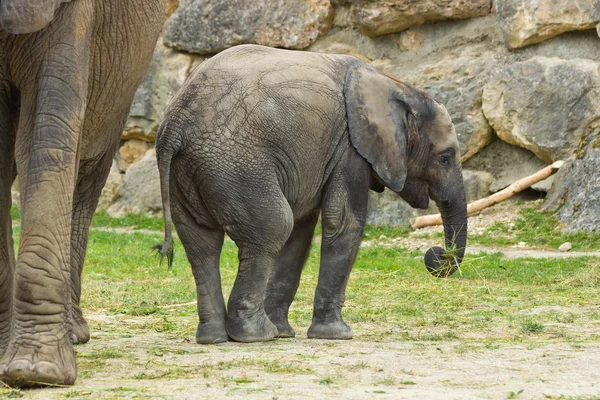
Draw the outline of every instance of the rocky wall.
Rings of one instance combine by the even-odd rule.
[[[595,0],[476,0],[468,2],[460,0],[284,0],[276,2],[263,2],[211,0],[179,0],[178,7],[168,19],[148,74],[137,93],[125,131],[120,155],[126,172],[123,176],[115,167],[100,204],[114,213],[160,211],[159,192],[151,185],[157,185],[157,172],[151,151],[158,124],[168,101],[181,86],[193,68],[212,54],[236,44],[250,43],[319,52],[352,54],[370,62],[376,68],[427,92],[446,105],[453,119],[459,139],[469,199],[484,197],[558,159],[570,160],[565,169],[587,177],[585,181],[570,178],[573,172],[555,180],[551,191],[552,205],[568,229],[600,230],[600,205],[591,194],[597,191],[593,171],[599,171],[597,149],[600,114],[600,39],[596,28],[600,20],[600,3]],[[372,193],[368,219],[373,223],[406,224],[418,214],[395,195],[387,191],[381,195]],[[535,186],[538,190],[549,191],[552,179]]]

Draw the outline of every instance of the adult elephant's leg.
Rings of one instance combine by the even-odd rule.
[[[13,291],[12,289],[13,283],[14,257],[12,234],[12,226],[10,214],[11,204],[11,187],[16,174],[16,168],[14,164],[14,111],[10,94],[11,90],[8,84],[0,82],[0,358],[8,344]]]
[[[288,240],[276,259],[271,272],[266,291],[265,308],[267,315],[277,328],[279,338],[294,337],[295,333],[288,320],[289,307],[293,301],[299,285],[302,269],[309,254],[315,227],[320,213],[316,211],[303,220],[296,223]]]
[[[48,28],[48,35],[36,36],[36,47],[29,44],[27,35],[21,39],[20,53],[11,68],[16,76],[15,81],[21,95],[21,105],[15,155],[20,181],[22,212],[21,238],[14,276],[14,297],[11,333],[5,354],[0,360],[0,379],[11,385],[26,386],[41,384],[73,384],[76,378],[76,367],[71,334],[70,241],[73,199],[78,162],[78,150],[87,97],[89,46],[93,2],[79,1],[64,4],[60,14]],[[42,58],[37,53],[41,47],[46,49]],[[31,81],[32,70],[37,74],[37,80]],[[20,65],[25,59],[30,65]]]
[[[245,189],[238,188],[244,195],[245,207],[237,210],[239,215],[243,215],[244,221],[239,220],[227,226],[226,231],[239,247],[238,257],[240,261],[237,276],[228,301],[228,311],[226,321],[227,334],[233,339],[242,342],[252,342],[269,340],[277,336],[277,328],[269,319],[265,311],[264,303],[267,283],[272,265],[288,239],[293,229],[293,217],[292,210],[281,192],[277,193],[277,188],[266,188],[253,187]],[[263,193],[269,193],[268,197],[258,197]]]
[[[369,174],[368,166],[358,162],[351,172],[340,176],[334,177],[325,195],[322,212],[322,238],[321,259],[318,282],[314,302],[313,320],[307,334],[309,338],[332,339],[352,339],[352,330],[342,319],[341,312],[345,299],[345,292],[349,276],[359,248],[367,210]]]
[[[172,192],[171,201],[171,209],[177,232],[186,252],[187,257],[191,265],[196,285],[197,299],[197,308],[199,319],[196,335],[196,343],[207,344],[223,342],[228,340],[225,324],[226,309],[222,289],[220,271],[220,255],[224,239],[224,232],[219,228],[210,228],[199,223],[195,210],[193,217],[190,213],[189,207],[181,201],[181,193]]]
[[[71,243],[70,266],[72,302],[71,301],[72,328],[74,343],[87,343],[90,338],[89,328],[80,307],[81,293],[81,278],[88,241],[88,232],[101,192],[110,170],[114,152],[111,145],[111,151],[107,152],[99,162],[93,161],[84,161],[80,163],[77,185],[74,193],[72,226],[71,235]]]

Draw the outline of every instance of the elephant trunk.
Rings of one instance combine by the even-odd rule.
[[[460,177],[455,179],[449,190],[443,191],[451,195],[443,196],[435,200],[441,213],[444,228],[445,238],[445,249],[438,247],[430,248],[426,253],[424,261],[429,272],[436,277],[444,278],[453,274],[459,267],[463,259],[465,253],[467,238],[467,222],[468,218],[466,198],[462,176],[459,171]]]

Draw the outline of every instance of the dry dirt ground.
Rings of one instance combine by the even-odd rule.
[[[552,339],[521,342],[483,341],[472,343],[457,340],[433,341],[406,341],[393,334],[396,327],[383,324],[353,324],[354,339],[350,341],[326,341],[306,339],[306,327],[297,329],[297,338],[253,344],[226,343],[217,345],[201,346],[194,343],[192,329],[187,337],[144,328],[151,324],[161,323],[161,317],[87,314],[93,334],[90,343],[77,346],[80,377],[74,387],[42,389],[4,393],[4,395],[34,399],[73,398],[256,399],[362,399],[367,398],[396,399],[543,399],[553,398],[600,399],[600,342]],[[498,206],[470,219],[470,229],[474,234],[495,221],[502,220],[509,224],[517,214],[514,208]],[[431,245],[427,240],[416,240],[417,232],[413,238],[393,240],[383,238],[366,241],[365,246],[388,243],[413,248],[425,249]],[[196,322],[192,305],[182,305],[191,315],[177,317],[177,323],[194,327]],[[519,251],[530,250],[516,247],[500,249],[508,256],[519,256]],[[600,333],[600,320],[586,327]],[[537,252],[538,256],[556,256],[551,253]],[[440,228],[425,228],[431,233]],[[163,319],[165,324],[174,322]]]
[[[130,318],[107,319],[99,314],[89,317],[95,330],[92,342],[76,347],[81,355],[99,354],[109,358],[111,353],[118,352],[119,357],[102,361],[83,357],[79,359],[83,372],[74,388],[56,388],[22,392],[25,398],[43,399],[56,398],[145,398],[190,399],[227,398],[238,399],[299,399],[322,398],[357,399],[370,398],[397,399],[491,399],[600,398],[600,343],[553,343],[481,345],[467,346],[460,342],[405,342],[392,339],[372,340],[368,331],[387,327],[355,326],[355,339],[351,341],[325,341],[305,339],[305,331],[299,332],[299,338],[256,344],[227,343],[209,346],[200,346],[189,341],[158,333],[127,338],[115,337],[109,332],[114,324],[136,325],[143,322]]]

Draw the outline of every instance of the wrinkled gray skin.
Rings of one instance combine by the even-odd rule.
[[[427,208],[430,196],[442,209],[447,247],[460,249],[451,256],[439,247],[429,251],[428,268],[438,276],[449,276],[461,262],[466,242],[466,204],[456,135],[446,108],[424,93],[385,76],[355,57],[278,50],[249,45],[226,50],[198,67],[169,106],[156,138],[166,229],[163,253],[171,246],[171,213],[196,279],[199,320],[196,339],[200,344],[229,340],[248,342],[295,336],[287,318],[309,250],[318,216],[322,217],[322,245],[319,278],[315,295],[313,320],[307,335],[312,338],[349,339],[353,333],[340,316],[349,275],[359,247],[365,221],[369,188],[381,191],[384,185],[397,192],[414,207]],[[239,245],[239,271],[225,311],[218,263],[225,232]]]
[[[80,278],[86,250],[88,228],[113,159],[133,95],[150,60],[163,20],[165,0],[0,0],[0,380],[12,385],[23,386],[42,384],[73,384],[77,376],[73,342],[89,341],[89,330],[79,307],[81,287]],[[11,202],[10,187],[18,174],[21,193],[21,237],[17,258],[13,253],[10,214]]]

